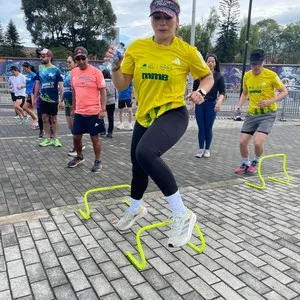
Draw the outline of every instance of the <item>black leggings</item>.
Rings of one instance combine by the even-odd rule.
[[[113,132],[114,124],[114,118],[115,104],[109,104],[111,105],[106,105],[107,114],[108,124],[108,133],[112,133]]]
[[[161,156],[173,146],[176,144],[186,131],[188,124],[188,113],[185,106],[167,112],[161,116],[148,128],[143,127],[136,121],[133,132],[131,148],[132,173],[131,192],[131,197],[137,200],[142,199],[144,193],[148,185],[148,176],[150,176],[165,196],[169,196],[177,192],[178,188],[174,176],[169,168],[162,159]]]

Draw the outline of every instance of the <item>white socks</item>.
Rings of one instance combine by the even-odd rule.
[[[187,215],[187,210],[184,205],[180,194],[178,190],[175,194],[171,195],[166,197],[169,203],[171,211],[173,216],[179,214]]]
[[[130,203],[129,212],[132,214],[136,214],[139,210],[141,206],[142,202],[142,199],[138,200],[136,200],[130,197]]]

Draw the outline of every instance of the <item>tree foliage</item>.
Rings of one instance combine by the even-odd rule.
[[[239,20],[240,10],[239,0],[220,0],[219,9],[221,13],[221,21],[219,35],[216,46],[215,51],[221,63],[222,62],[234,62],[235,59],[238,37]]]
[[[87,48],[90,53],[104,53],[107,44],[98,42],[102,36],[114,38],[115,34],[114,26],[116,22],[116,18],[109,0],[70,0],[66,1],[56,0],[44,1],[46,0],[22,0],[22,8],[25,14],[25,20],[27,28],[32,37],[32,42],[40,47],[55,48],[62,46],[71,51],[77,46],[81,45]]]
[[[206,19],[202,19],[201,23],[196,24],[195,29],[195,45],[204,57],[209,53],[213,51],[212,41],[213,37],[218,25],[219,19],[219,15],[218,17],[217,11],[213,6],[210,11],[209,17]],[[191,25],[182,25],[178,30],[178,35],[185,41],[189,43],[191,38]]]
[[[3,47],[3,56],[18,57],[23,57],[24,55],[23,51],[23,47],[20,40],[20,36],[17,30],[16,26],[12,20],[11,19],[7,26],[6,31],[4,35],[4,39],[2,49]]]

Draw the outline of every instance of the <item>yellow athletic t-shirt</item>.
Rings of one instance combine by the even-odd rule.
[[[275,89],[280,90],[284,85],[276,73],[268,69],[263,68],[262,72],[258,75],[254,75],[251,70],[245,73],[243,84],[243,89],[248,91],[249,103],[248,113],[252,115],[256,115],[265,113],[275,111],[277,110],[277,106],[276,101],[269,106],[265,108],[260,108],[258,105],[259,102],[263,100],[269,100],[275,97]]]
[[[145,127],[149,127],[157,118],[169,110],[177,108],[185,105],[184,95],[186,90],[186,86],[187,74],[190,72],[195,79],[208,75],[210,71],[202,56],[198,51],[196,47],[193,47],[176,37],[175,37],[171,45],[167,46],[160,45],[154,42],[152,38],[141,39],[134,42],[127,48],[121,67],[123,73],[133,75],[134,85],[138,107],[136,114],[136,118],[139,124]]]

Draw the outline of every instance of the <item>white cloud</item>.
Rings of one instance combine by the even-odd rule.
[[[149,10],[150,0],[111,0],[114,11],[117,16],[117,25],[120,29],[120,33],[126,43],[140,37],[148,36],[152,34],[149,17]],[[262,0],[258,3],[253,1],[252,10],[252,22],[267,18],[273,18],[281,24],[285,24],[293,22],[300,21],[300,9],[299,0],[286,0],[279,3],[272,0]],[[12,0],[8,1],[0,0],[0,18],[3,28],[5,29],[11,17],[16,24],[24,45],[31,46],[31,38],[24,21],[24,15],[21,9],[21,0]],[[203,1],[197,0],[196,22],[200,22],[202,18],[207,18],[211,6],[218,7],[219,0]],[[180,24],[191,24],[192,0],[181,0],[181,9]],[[249,1],[240,0],[241,6],[241,19],[247,17],[248,11]]]

